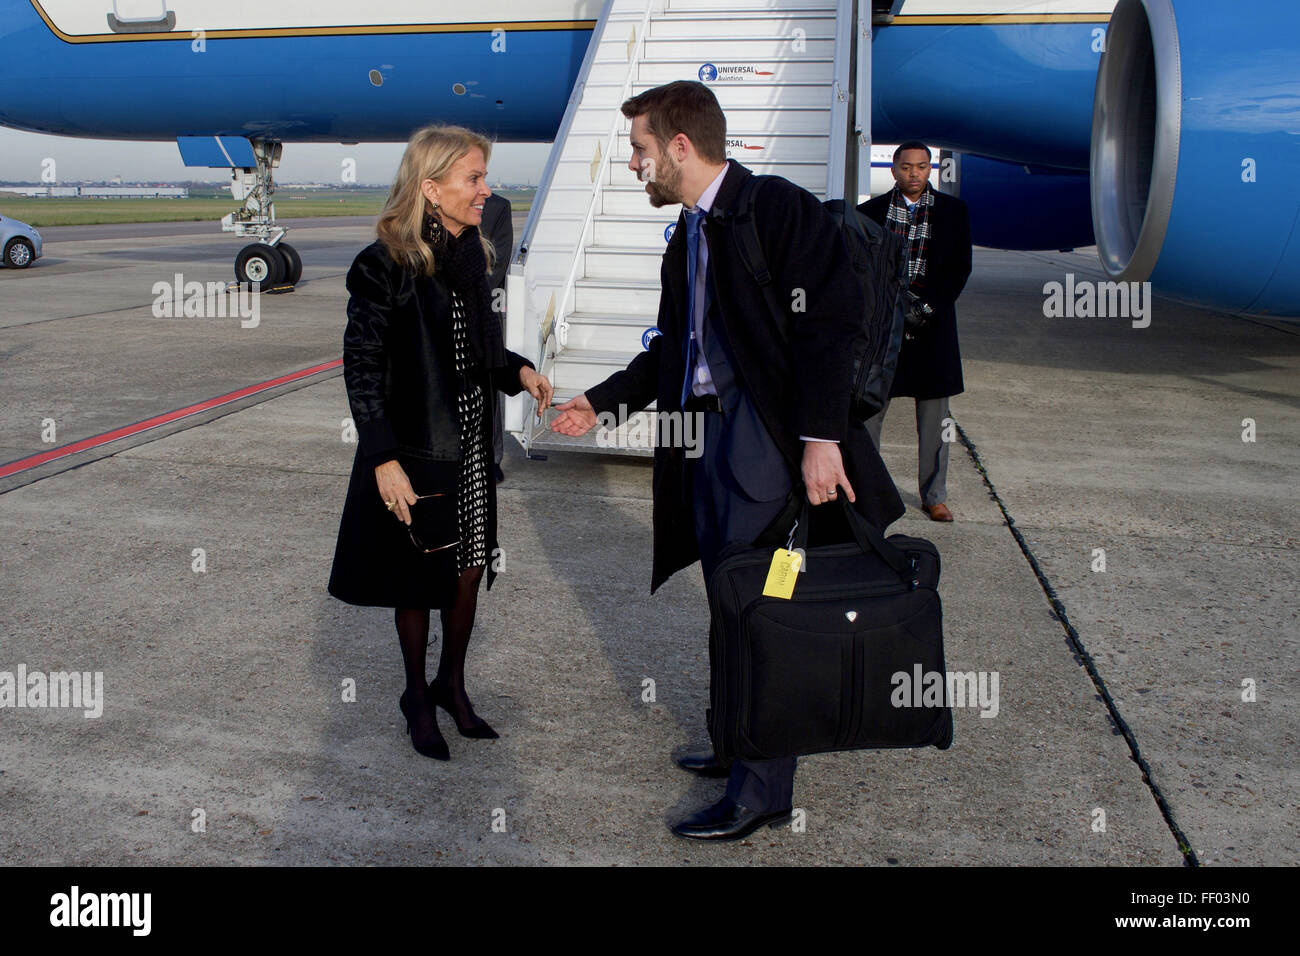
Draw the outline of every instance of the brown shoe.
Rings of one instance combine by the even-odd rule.
[[[924,506],[923,509],[933,521],[946,522],[952,522],[954,518],[952,513],[944,503],[938,503],[933,505]]]

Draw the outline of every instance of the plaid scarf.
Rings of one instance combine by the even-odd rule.
[[[910,214],[902,191],[896,186],[892,193],[892,198],[886,217],[886,225],[893,233],[905,237],[908,243],[908,260],[909,286],[914,285],[926,272],[925,252],[930,236],[929,212],[934,203],[932,187],[927,183],[925,189],[914,205]],[[908,314],[923,321],[932,314],[932,309],[909,287],[905,293]],[[906,337],[911,338],[924,326],[909,327]]]
[[[925,275],[926,266],[925,253],[930,234],[929,212],[933,204],[933,191],[928,183],[910,214],[903,194],[897,186],[893,190],[891,203],[886,216],[887,227],[894,233],[906,237],[908,242],[909,280],[914,283],[917,279]]]

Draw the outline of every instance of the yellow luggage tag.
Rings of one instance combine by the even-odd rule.
[[[784,549],[777,549],[774,553],[762,594],[766,596],[789,600],[792,596],[802,559],[801,553]]]
[[[774,553],[762,594],[766,596],[789,600],[792,596],[799,572],[802,568],[803,556],[802,550],[793,550],[794,537],[798,524],[796,520],[785,549],[777,549]]]

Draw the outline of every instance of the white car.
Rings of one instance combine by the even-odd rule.
[[[42,255],[42,241],[39,232],[29,224],[0,215],[0,247],[3,251],[3,265],[7,267],[25,268]]]

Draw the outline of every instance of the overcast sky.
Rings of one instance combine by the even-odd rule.
[[[28,133],[0,127],[0,181],[40,181],[43,160],[53,157],[58,181],[107,180],[119,175],[126,181],[170,181],[191,179],[228,182],[228,170],[184,167],[175,142],[135,142],[79,139]],[[275,174],[276,183],[317,182],[340,183],[344,159],[355,159],[357,184],[390,185],[405,145],[398,143],[359,144],[351,147],[338,144],[288,144],[284,146],[281,163]],[[489,182],[538,183],[550,150],[550,144],[505,144],[495,146],[489,168]]]

